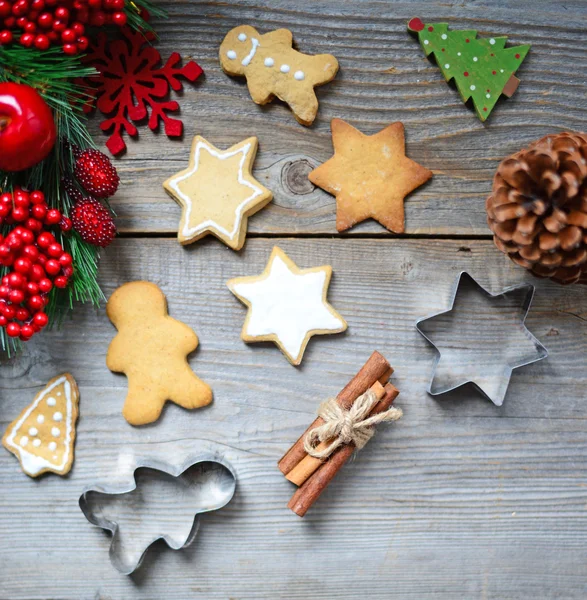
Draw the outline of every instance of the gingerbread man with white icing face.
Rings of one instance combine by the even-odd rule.
[[[261,35],[251,26],[245,25],[232,29],[226,36],[220,47],[219,57],[223,70],[230,75],[246,77],[249,91],[254,102],[262,105],[270,102],[276,96],[289,105],[298,121],[305,125],[311,125],[317,115],[318,101],[314,91],[314,87],[330,82],[335,76],[338,70],[338,61],[333,55],[325,54],[312,56],[303,54],[292,48],[292,33],[286,29],[280,29]]]

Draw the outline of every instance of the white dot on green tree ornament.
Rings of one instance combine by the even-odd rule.
[[[486,94],[486,98],[490,99],[488,98],[490,98],[490,94]]]
[[[447,35],[446,34],[442,34],[441,37],[442,40],[446,40],[447,39]]]
[[[476,62],[478,61],[478,57],[473,57],[473,61]]]
[[[429,41],[428,40],[424,40],[424,44],[427,45],[429,44]]]
[[[450,67],[450,66],[448,63],[444,65],[445,67],[445,69],[449,69]]]
[[[489,41],[490,44],[493,45],[495,44],[495,39],[491,38]]]
[[[475,85],[471,85],[470,88],[471,91],[473,91],[477,88],[476,87]]]
[[[461,56],[461,52],[459,52],[458,51],[457,56]]]

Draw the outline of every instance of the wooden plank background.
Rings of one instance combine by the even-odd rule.
[[[34,482],[22,474],[13,455],[0,451],[0,600],[18,600],[351,599],[543,598],[587,598],[587,290],[533,279],[494,248],[485,225],[484,201],[498,159],[543,134],[568,129],[585,130],[587,55],[583,42],[587,16],[585,2],[502,1],[495,3],[297,1],[178,2],[164,1],[171,19],[157,24],[163,56],[174,50],[195,58],[207,72],[202,82],[187,87],[180,102],[187,136],[175,142],[145,130],[117,165],[124,181],[114,203],[124,235],[104,253],[100,278],[107,295],[125,281],[143,278],[159,283],[168,297],[171,314],[192,326],[200,337],[200,347],[190,360],[195,371],[214,388],[213,405],[192,413],[170,404],[156,424],[134,429],[120,416],[127,380],[105,368],[105,354],[114,331],[101,308],[79,307],[64,328],[35,338],[18,359],[0,364],[0,424],[3,430],[49,378],[69,370],[80,383],[81,399],[75,466],[66,479],[50,475]],[[128,478],[136,461],[146,457],[179,463],[202,452],[217,453],[232,463],[239,477],[234,501],[220,512],[204,516],[198,538],[190,548],[176,553],[159,543],[133,577],[119,576],[108,560],[109,537],[87,523],[76,503],[84,487]],[[470,388],[435,399],[425,393],[435,353],[413,327],[417,318],[446,308],[455,276],[465,269],[492,291],[527,281],[538,287],[527,325],[550,351],[549,359],[515,371],[504,405],[498,409]],[[285,509],[293,488],[277,471],[276,461],[310,421],[319,400],[339,391],[375,348],[397,368],[392,381],[402,391],[397,403],[406,413],[401,422],[381,429],[370,445],[347,466],[303,521]],[[372,133],[396,119],[406,123],[409,156],[433,170],[436,177],[407,200],[407,236],[394,236],[367,222],[342,236],[334,235],[335,200],[304,181],[307,168],[331,156],[329,121],[337,115]],[[250,221],[251,234],[242,252],[236,254],[211,238],[182,249],[174,238],[180,211],[161,189],[162,180],[186,165],[190,137],[199,132],[221,148],[252,134],[261,139],[256,175],[275,192],[275,201]],[[301,266],[333,265],[330,300],[350,324],[346,334],[313,338],[300,368],[293,368],[272,344],[246,345],[238,338],[246,310],[225,287],[229,277],[259,273],[276,243]],[[319,90],[321,110],[313,128],[299,126],[283,105],[255,106],[242,83],[221,74],[216,51],[227,29],[249,22],[262,31],[288,26],[303,52],[331,51],[340,59],[341,71],[334,83]],[[532,49],[519,74],[523,82],[513,99],[500,102],[486,125],[480,123],[405,31],[405,21],[416,15],[429,20],[448,20],[457,28],[477,28],[482,35],[509,34],[512,43],[532,43]]]

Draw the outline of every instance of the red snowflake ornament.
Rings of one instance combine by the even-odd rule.
[[[100,125],[101,130],[112,133],[105,144],[113,155],[118,155],[127,148],[123,138],[124,131],[131,136],[137,136],[136,123],[143,120],[149,115],[148,125],[151,130],[156,129],[161,120],[164,124],[165,133],[170,137],[181,136],[183,129],[183,121],[169,117],[168,113],[179,109],[179,104],[173,100],[166,100],[170,87],[175,91],[182,90],[181,76],[193,83],[203,72],[200,66],[191,60],[182,67],[176,67],[182,58],[179,53],[173,52],[162,67],[160,54],[150,43],[154,36],[132,31],[126,27],[121,30],[124,38],[113,41],[109,41],[104,33],[99,34],[95,44],[84,60],[96,68],[100,75],[88,80],[97,101],[95,106],[106,118]],[[92,110],[88,105],[86,111]]]

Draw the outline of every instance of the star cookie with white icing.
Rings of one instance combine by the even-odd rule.
[[[258,146],[257,137],[248,138],[226,150],[220,150],[200,136],[196,136],[192,144],[188,168],[174,175],[164,182],[164,190],[183,208],[178,233],[178,240],[183,245],[192,243],[211,233],[234,250],[240,250],[245,242],[248,218],[266,206],[272,199],[272,193],[253,178],[251,173]]]
[[[368,218],[372,218],[391,231],[402,234],[405,230],[404,203],[405,197],[432,177],[432,172],[406,156],[404,127],[401,122],[397,122],[372,135],[366,135],[341,119],[333,119],[331,125],[334,150],[334,156],[308,174],[310,181],[336,197],[336,226],[339,233]]]
[[[35,397],[33,401],[8,427],[2,439],[3,446],[19,459],[23,471],[31,477],[36,477],[46,472],[51,472],[65,476],[71,469],[74,458],[74,444],[76,433],[76,423],[78,416],[79,393],[77,385],[73,377],[67,373],[52,379]]]
[[[264,272],[257,276],[242,277],[229,280],[227,284],[232,293],[249,308],[241,335],[244,342],[272,341],[278,346],[293,365],[300,365],[308,340],[314,335],[323,335],[344,332],[347,328],[347,323],[327,301],[327,294],[332,272],[332,266],[324,266],[305,269],[300,269],[279,247],[274,247],[270,258]]]
[[[333,80],[338,70],[338,60],[330,54],[306,55],[292,48],[292,32],[286,29],[280,29],[261,35],[253,26],[243,25],[231,30],[224,39],[220,47],[219,56],[222,68],[229,75],[246,77],[249,91],[254,102],[261,105],[271,102],[276,97],[288,104],[299,122],[304,125],[310,126],[315,119],[318,109],[318,103],[314,88]]]

